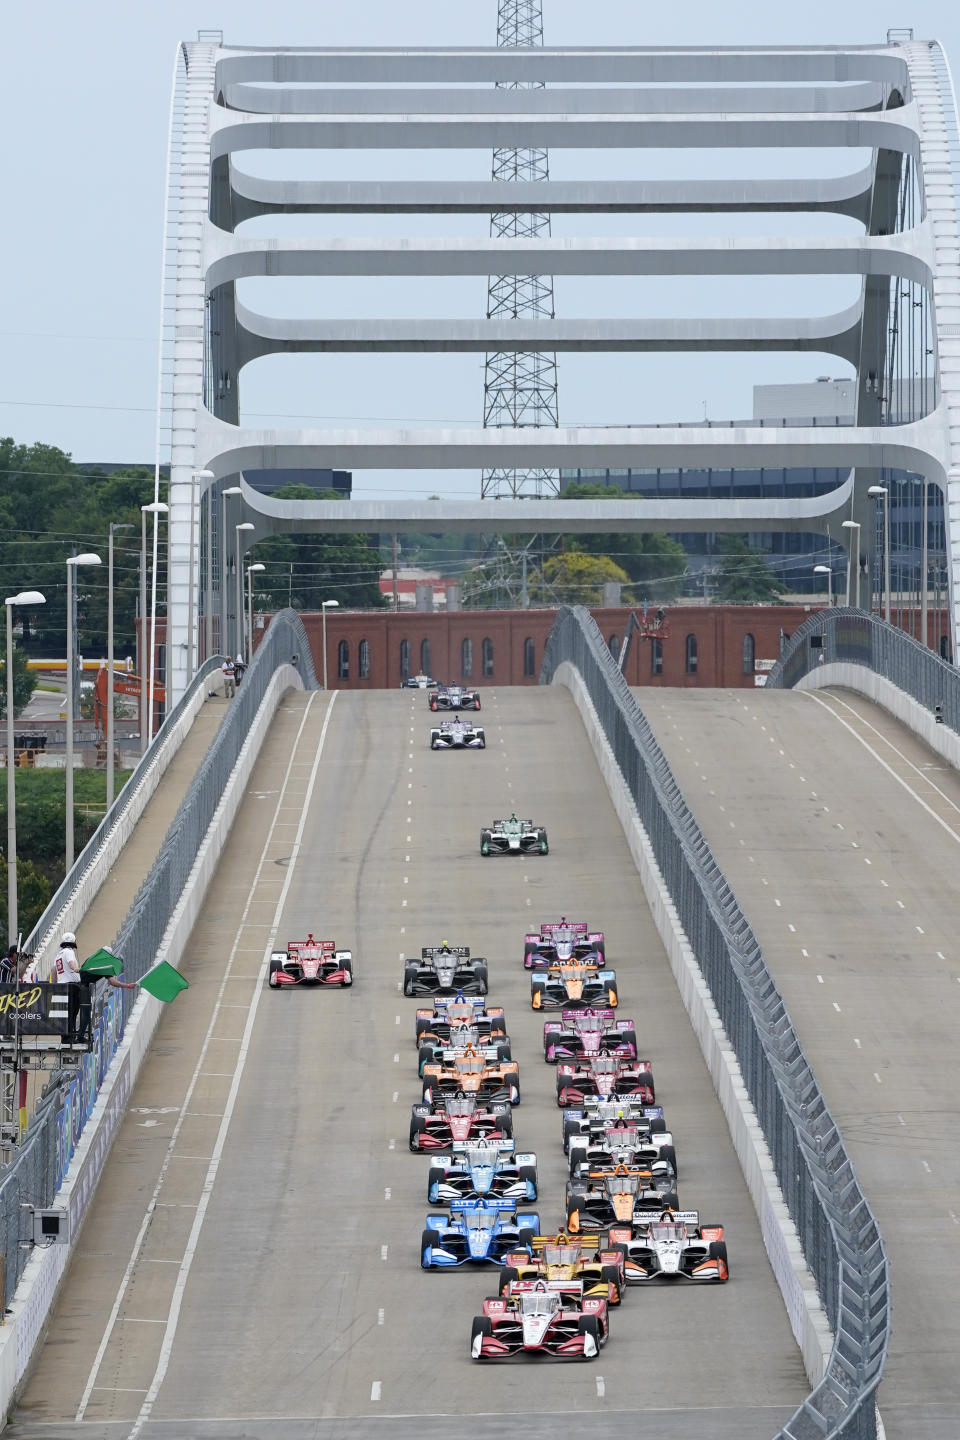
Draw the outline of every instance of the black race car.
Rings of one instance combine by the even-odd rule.
[[[420,960],[408,959],[404,968],[403,993],[408,996],[429,995],[440,993],[486,995],[488,987],[488,973],[485,959],[471,956],[469,947],[453,946],[444,943],[438,946],[422,947]]]

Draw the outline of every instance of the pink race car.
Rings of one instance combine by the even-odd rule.
[[[575,961],[587,961],[602,969],[605,961],[605,945],[603,932],[589,932],[586,922],[569,922],[563,916],[559,922],[541,924],[539,934],[526,934],[524,948],[524,966],[528,969],[548,968],[553,965]]]
[[[353,981],[351,950],[337,950],[334,940],[316,940],[310,933],[306,940],[290,940],[285,951],[272,953],[269,970],[269,986],[275,988],[304,984],[352,986]]]
[[[601,1054],[610,1054],[626,1060],[635,1060],[637,1055],[637,1041],[634,1021],[627,1019],[617,1019],[614,1010],[607,1008],[589,1008],[582,1010],[563,1010],[560,1021],[551,1021],[544,1024],[544,1056],[549,1064],[563,1061],[586,1062]]]
[[[484,1299],[482,1315],[474,1318],[471,1339],[471,1355],[475,1360],[506,1359],[523,1354],[536,1354],[554,1358],[595,1359],[608,1337],[607,1300],[601,1297],[584,1297],[584,1281],[536,1281],[511,1281],[506,1295]]]

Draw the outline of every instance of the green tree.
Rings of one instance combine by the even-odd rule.
[[[602,584],[612,581],[626,583],[629,578],[624,570],[606,555],[595,556],[573,551],[569,551],[552,557],[544,563],[542,570],[531,586],[531,593],[538,598],[548,598],[552,592],[563,604],[599,605],[602,595]]]
[[[24,935],[28,935],[42,914],[50,900],[52,893],[51,881],[41,872],[33,862],[17,857],[18,924]],[[0,856],[0,935],[5,937],[8,932],[8,864],[5,856]]]
[[[721,559],[717,587],[717,600],[722,603],[774,603],[785,590],[784,584],[766,563],[765,552],[750,546],[742,535],[731,534],[722,537],[720,544]]]
[[[16,643],[13,649],[13,681],[14,717],[19,716],[25,708],[37,685],[37,676],[27,668],[28,657],[25,650]],[[0,718],[6,719],[7,691],[6,650],[3,646],[3,657],[0,661]]]
[[[322,600],[337,599],[343,608],[360,609],[380,608],[388,602],[379,590],[379,575],[384,566],[379,549],[371,544],[368,535],[311,533],[275,535],[254,545],[245,558],[245,564],[264,563],[266,571],[256,577],[256,596],[272,608],[281,608],[289,604],[299,611],[319,611]],[[338,500],[342,498],[334,491],[317,491],[305,486],[291,485],[275,491],[275,499]]]
[[[686,554],[682,546],[668,535],[660,533],[622,533],[596,532],[565,537],[565,549],[595,555],[608,555],[619,564],[633,583],[634,593],[638,600],[667,601],[674,599],[684,578],[687,567]],[[562,499],[592,499],[621,500],[628,497],[616,487],[581,482],[568,485],[563,493]]]

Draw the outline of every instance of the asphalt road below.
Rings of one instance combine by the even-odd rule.
[[[888,1440],[953,1440],[960,1434],[960,1322],[953,1281],[960,1261],[960,1115],[956,1103],[960,1074],[957,1027],[960,1016],[960,889],[960,776],[882,709],[852,692],[635,691],[687,798],[758,937],[881,1227],[892,1268],[893,1337],[879,1401]]]
[[[164,1016],[10,1434],[18,1440],[194,1436],[212,1440],[356,1440],[384,1435],[437,1437],[464,1415],[479,1438],[517,1428],[535,1440],[575,1413],[615,1434],[766,1440],[808,1390],[727,1130],[578,715],[564,689],[485,691],[486,752],[432,753],[427,746],[431,718],[422,692],[289,696],[268,738],[190,948],[191,989]],[[399,994],[403,955],[445,938],[489,957],[492,1002],[504,1004],[524,1092],[514,1120],[517,1143],[539,1154],[542,1225],[560,1224],[565,1174],[552,1068],[542,1062],[542,1021],[531,1010],[521,948],[526,927],[565,914],[606,930],[608,960],[618,971],[622,1014],[634,1017],[679,1149],[681,1203],[726,1226],[732,1278],[726,1287],[667,1286],[630,1295],[611,1319],[611,1339],[596,1362],[478,1366],[468,1356],[471,1319],[496,1286],[495,1270],[423,1274],[417,1261],[429,1161],[407,1150],[409,1107],[419,1096],[413,1036],[415,1002]],[[354,950],[354,990],[269,992],[263,982],[265,949],[278,916],[280,941],[314,931]],[[512,808],[549,827],[551,855],[527,859],[479,858],[479,828]]]

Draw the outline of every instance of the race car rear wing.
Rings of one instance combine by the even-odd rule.
[[[512,1214],[516,1212],[516,1202],[512,1200],[482,1199],[455,1200],[450,1203],[450,1213],[488,1212],[494,1211]]]
[[[306,940],[288,940],[287,945],[287,954],[293,958],[321,959],[333,955],[336,949],[335,940],[315,940],[311,934]]]
[[[470,1058],[481,1058],[487,1061],[498,1061],[498,1049],[497,1045],[483,1046],[471,1044],[469,1048],[472,1053]],[[441,1052],[441,1058],[443,1062],[453,1063],[459,1058],[464,1058],[466,1047],[444,1048]]]
[[[540,1235],[530,1238],[531,1247],[535,1252],[550,1244],[565,1245],[579,1244],[584,1251],[600,1249],[601,1236],[599,1232],[593,1233],[586,1233],[578,1232],[573,1235]]]
[[[547,937],[558,931],[564,931],[575,934],[587,934],[588,926],[586,922],[574,922],[560,921],[562,922],[541,923],[540,930],[541,936]]]
[[[668,1218],[662,1223],[673,1223],[682,1225],[689,1231],[700,1229],[699,1212],[693,1211],[671,1211]],[[633,1224],[635,1228],[647,1228],[660,1220],[660,1213],[648,1213],[643,1215],[635,1215]]]
[[[471,953],[469,947],[440,945],[441,946],[429,946],[421,948],[421,958],[425,960],[433,960],[439,956],[454,956],[458,958],[469,959]]]

